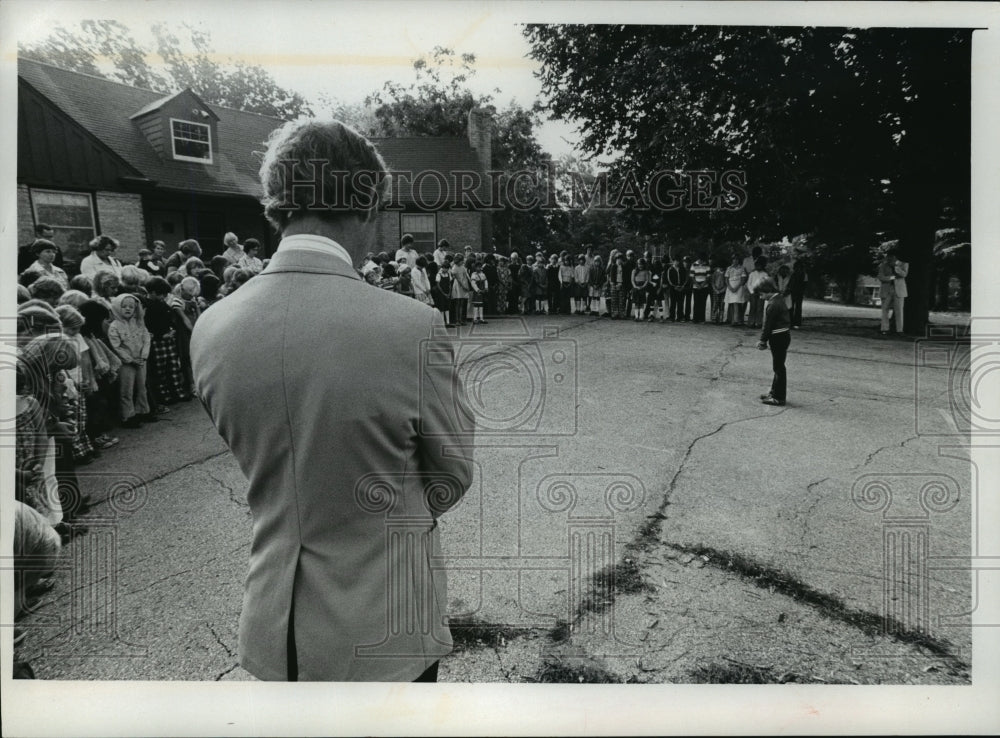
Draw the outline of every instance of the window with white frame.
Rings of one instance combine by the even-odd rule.
[[[92,198],[89,193],[72,192],[36,189],[32,188],[30,194],[35,224],[44,223],[53,229],[55,242],[60,246],[66,259],[70,261],[78,261],[89,248],[89,243],[96,235],[96,230]]]
[[[414,237],[413,249],[420,253],[425,253],[434,250],[436,243],[436,214],[408,214],[402,213],[400,217],[400,235],[408,233]]]
[[[171,118],[171,134],[173,150],[173,159],[211,164],[213,160],[210,125]]]

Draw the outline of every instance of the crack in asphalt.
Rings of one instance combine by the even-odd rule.
[[[497,659],[500,670],[503,675],[505,680],[509,682],[511,674],[505,667],[499,650],[495,645],[492,649]]]
[[[231,502],[236,505],[243,508],[250,509],[247,501],[239,496],[235,489],[210,471],[206,470],[207,475],[216,482],[226,491]]]
[[[653,536],[658,536],[666,518],[664,511],[670,503],[670,498],[683,471],[697,444],[704,439],[717,435],[731,426],[753,420],[780,415],[787,410],[787,406],[776,412],[769,412],[724,422],[712,431],[697,436],[689,442],[678,466],[664,492],[662,501],[653,515],[647,518],[647,522],[640,530],[637,536],[630,543],[625,545],[626,559],[634,551],[643,548]],[[578,604],[570,622],[550,630],[550,636],[559,641],[564,638],[555,638],[556,631],[567,629],[570,634],[582,620],[594,609],[590,605],[600,593],[599,571],[591,578],[591,585],[587,593]],[[618,593],[614,588],[609,591],[611,602],[606,604],[613,603]],[[736,350],[737,346],[730,349],[730,354]],[[625,564],[624,560],[619,562],[618,567]]]
[[[689,443],[678,467],[667,486],[666,496],[657,511],[662,514],[671,494],[693,451],[698,442],[718,434],[732,425],[767,417],[775,417],[784,413],[789,408],[786,406],[777,412],[770,412],[732,420],[724,422],[714,430],[696,437]]]
[[[239,663],[235,663],[230,667],[219,674],[214,678],[214,681],[220,681],[223,677],[232,672],[239,667]]]
[[[914,365],[913,361],[902,362],[898,361],[887,360],[883,357],[877,358],[873,358],[853,356],[848,356],[841,354],[832,354],[799,350],[789,351],[790,355],[794,354],[801,355],[852,361],[875,363],[882,365],[888,365],[903,366],[912,368]]]
[[[722,352],[722,363],[709,378],[709,382],[716,382],[721,378],[725,370],[734,358],[736,350],[744,346],[744,336],[740,336],[737,343],[733,346],[727,349]]]
[[[812,502],[803,513],[798,513],[797,516],[802,518],[802,533],[799,538],[799,547],[805,546],[805,539],[811,531],[810,528],[810,519],[817,506],[825,498],[821,495],[816,495]],[[825,482],[829,481],[832,477],[828,476],[808,484],[806,489],[807,495],[812,494],[814,489]],[[806,554],[801,552],[798,555],[802,556]]]
[[[210,623],[206,623],[206,625],[212,634],[218,644],[224,649],[228,656],[232,657],[235,656],[234,652],[229,648],[227,644],[223,641],[214,628]]]
[[[895,442],[879,448],[868,454],[864,462],[851,468],[850,471],[857,471],[869,465],[878,454],[891,448],[904,448],[906,444],[920,438],[920,435],[914,435],[897,443]]]
[[[198,563],[197,566],[172,573],[151,582],[147,583],[140,587],[126,592],[125,595],[134,595],[146,591],[163,582],[181,575],[197,571],[203,569],[214,562],[227,557],[251,546],[251,542],[248,541],[227,552],[217,555]]]
[[[177,473],[198,465],[203,464],[230,453],[228,449],[189,462],[181,466],[142,480],[142,484],[147,487],[153,483],[157,482]],[[109,499],[106,495],[105,499],[95,500],[90,506],[90,511],[109,503]],[[123,489],[118,494],[125,494],[128,490]],[[133,487],[129,486],[129,490]]]

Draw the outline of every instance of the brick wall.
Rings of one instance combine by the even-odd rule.
[[[34,225],[32,209],[31,208],[28,187],[20,184],[17,189],[17,244],[19,247],[34,241]]]
[[[392,257],[399,246],[399,241],[401,237],[399,213],[394,211],[383,211],[378,213],[377,220],[376,242],[375,253],[384,251]]]
[[[471,245],[476,252],[486,250],[483,244],[482,223],[482,214],[478,212],[443,211],[438,213],[437,219],[438,239],[445,238],[450,242],[452,252],[461,252],[466,245]]]
[[[102,234],[111,236],[120,242],[116,257],[123,261],[135,262],[138,257],[138,249],[146,247],[146,236],[141,195],[124,193],[98,192],[96,198],[97,216]]]

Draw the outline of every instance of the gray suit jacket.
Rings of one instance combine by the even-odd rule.
[[[445,361],[426,362],[425,342],[442,322],[438,312],[414,300],[366,285],[350,265],[333,255],[288,249],[277,253],[265,271],[204,312],[194,328],[191,353],[198,394],[249,482],[248,500],[253,517],[252,545],[239,632],[240,663],[261,679],[284,680],[287,674],[287,638],[292,617],[300,680],[409,681],[452,649],[436,516],[459,500],[472,481],[471,447],[470,413],[453,367]]]

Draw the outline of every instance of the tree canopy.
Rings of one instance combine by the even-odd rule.
[[[854,275],[867,269],[876,233],[893,232],[911,265],[907,325],[916,332],[924,331],[935,224],[945,198],[950,198],[961,220],[968,221],[970,31],[949,29],[840,29],[832,28],[528,25],[524,32],[541,67],[544,103],[552,116],[580,122],[583,150],[596,155],[618,155],[613,169],[619,176],[632,171],[643,181],[664,170],[737,170],[746,174],[748,197],[743,208],[644,214],[643,227],[711,232],[718,238],[773,239],[809,232],[813,244],[825,244]]]
[[[263,67],[236,61],[221,63],[213,58],[210,34],[187,24],[175,29],[164,23],[154,24],[155,52],[163,62],[163,73],[157,72],[149,62],[155,54],[136,40],[127,26],[115,20],[86,20],[76,30],[59,26],[45,39],[33,45],[19,45],[19,55],[71,70],[108,78],[130,85],[166,93],[190,87],[207,102],[289,120],[312,111],[302,96],[279,85]]]
[[[511,176],[515,171],[543,171],[549,158],[536,139],[535,130],[539,122],[538,112],[513,103],[498,111],[493,94],[474,93],[467,84],[475,74],[476,55],[436,46],[428,56],[413,61],[414,79],[409,82],[387,81],[382,88],[366,97],[365,106],[350,106],[337,103],[330,104],[332,112],[367,135],[375,137],[420,136],[466,137],[469,113],[476,108],[486,109],[492,114],[493,124],[491,168]],[[540,206],[526,209],[509,206],[506,187],[500,187],[501,204],[507,206],[492,213],[493,242],[505,249],[521,251],[533,249],[547,241],[549,233],[545,214]],[[544,200],[540,179],[518,178],[513,185],[518,200],[528,202],[534,194],[539,202]]]

